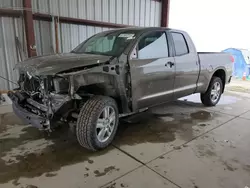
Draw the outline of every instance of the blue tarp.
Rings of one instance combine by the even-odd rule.
[[[244,73],[246,73],[246,76],[249,76],[250,70],[249,72],[250,67],[249,66],[246,62],[243,55],[241,50],[233,48],[229,48],[225,50],[222,51],[224,52],[231,53],[229,54],[233,55],[234,59],[233,68],[233,76],[235,77],[242,78]]]

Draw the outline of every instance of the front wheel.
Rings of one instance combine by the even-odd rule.
[[[76,129],[76,133],[77,139],[80,145],[90,150],[94,151],[106,148],[113,140],[117,130],[119,119],[119,114],[117,105],[114,99],[104,96],[95,96],[87,101],[83,106],[80,111],[77,121]]]
[[[205,93],[200,95],[201,100],[204,105],[207,106],[214,106],[219,102],[222,92],[223,87],[222,80],[218,77],[212,77],[211,81],[207,90]]]

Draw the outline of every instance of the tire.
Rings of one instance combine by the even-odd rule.
[[[222,81],[219,77],[212,77],[211,81],[210,82],[209,86],[206,92],[205,93],[201,93],[200,97],[202,102],[205,106],[214,106],[219,102],[222,92],[223,86],[224,88]],[[220,86],[220,90],[218,92],[218,96],[216,100],[213,100],[213,97],[210,95],[212,95],[212,91],[215,86],[215,84],[219,84]]]
[[[82,107],[78,116],[76,128],[76,133],[77,139],[80,145],[89,150],[95,151],[103,149],[110,145],[113,140],[116,133],[119,121],[119,114],[117,105],[114,99],[104,96],[95,96],[88,100]],[[110,116],[114,117],[115,116],[115,120],[109,124],[108,118],[104,118],[106,112],[112,112]],[[108,138],[101,140],[102,136],[98,136],[100,131],[109,131],[104,134],[100,134],[101,135],[108,137]],[[107,128],[96,128],[100,126],[100,125]],[[112,124],[112,132],[111,129],[111,125]],[[97,122],[102,122],[101,124]],[[115,115],[113,115],[113,111]]]

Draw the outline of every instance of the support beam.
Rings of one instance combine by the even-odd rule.
[[[62,23],[74,24],[81,25],[97,26],[101,27],[116,28],[133,27],[135,26],[132,26],[120,24],[105,22],[90,20],[77,18],[73,18],[60,16],[59,18],[59,22]],[[39,13],[35,13],[34,12],[33,17],[35,20],[52,21],[52,16],[48,14]]]
[[[20,10],[6,9],[0,8],[0,16],[3,17],[17,17],[17,18],[22,16],[22,11]]]
[[[55,33],[55,43],[56,53],[59,53],[59,30],[58,32],[59,28],[59,21],[57,17],[54,19],[55,23],[54,21]]]
[[[34,27],[32,11],[32,7],[31,0],[23,0],[24,13],[24,17],[25,29],[27,45],[28,57],[32,57],[37,55],[36,50],[35,40]]]
[[[169,23],[169,16],[170,4],[170,0],[162,0],[162,5],[161,20],[161,27],[168,27]]]

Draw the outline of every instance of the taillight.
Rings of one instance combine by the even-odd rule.
[[[234,58],[231,54],[230,56],[230,59],[233,64],[234,62]]]

